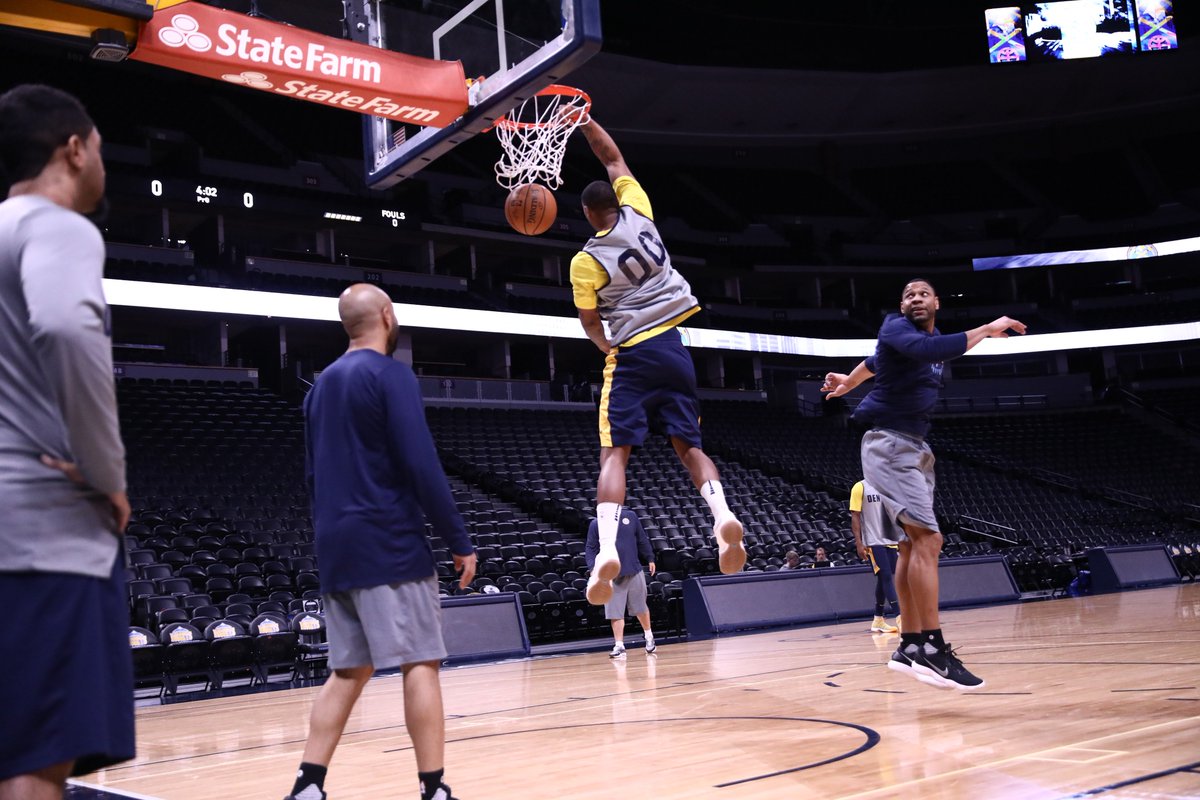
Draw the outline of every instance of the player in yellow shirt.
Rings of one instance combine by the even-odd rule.
[[[883,513],[880,498],[865,481],[859,481],[852,488],[849,506],[852,529],[859,557],[870,563],[876,577],[875,608],[871,631],[882,633],[898,633],[900,617],[893,626],[884,619],[885,599],[898,614],[900,607],[893,578],[898,560],[898,542],[907,540],[907,535]],[[890,533],[884,534],[885,526],[890,526]]]
[[[599,420],[601,452],[597,494],[597,519],[600,549],[586,592],[589,602],[603,605],[612,594],[612,581],[621,570],[615,543],[620,510],[625,498],[625,475],[632,447],[641,445],[650,429],[665,433],[713,513],[713,531],[718,543],[721,572],[736,573],[744,567],[743,527],[726,503],[717,468],[701,448],[700,413],[694,366],[676,327],[700,309],[687,281],[674,268],[656,227],[649,197],[632,175],[613,139],[593,120],[579,128],[607,172],[608,180],[591,182],[582,193],[583,213],[597,232],[571,261],[571,279],[575,302],[585,333],[606,356]]]

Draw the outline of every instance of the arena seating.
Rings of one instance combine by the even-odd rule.
[[[250,683],[315,676],[323,661],[323,624],[319,612],[319,574],[303,477],[303,421],[298,407],[267,392],[243,386],[123,379],[118,390],[135,515],[124,537],[129,561],[131,625],[137,626],[139,682],[171,692],[186,685],[220,687],[241,678]],[[1077,573],[1073,558],[1090,546],[1165,541],[1185,578],[1199,573],[1200,531],[1169,506],[1195,496],[1195,470],[1187,467],[1190,445],[1120,409],[1106,408],[1078,413],[994,414],[939,418],[931,441],[938,455],[938,512],[946,537],[945,558],[1002,552],[1024,591],[1062,591]],[[608,627],[601,610],[586,603],[585,531],[593,513],[597,456],[595,411],[430,407],[427,416],[480,563],[472,592],[489,587],[519,593],[534,643],[603,636]],[[726,401],[705,404],[705,445],[720,469],[731,505],[745,525],[750,569],[777,570],[789,548],[810,564],[819,545],[834,565],[857,563],[845,505],[850,486],[859,477],[858,436],[837,418],[807,418],[758,403]],[[632,457],[627,505],[638,513],[650,537],[659,571],[650,584],[651,611],[666,633],[683,631],[682,579],[717,571],[709,513],[665,439],[654,437]],[[443,593],[458,593],[449,550],[437,536],[432,539]],[[262,638],[260,620],[274,628],[271,641]]]
[[[1063,413],[1039,413],[1009,416],[948,419],[938,422],[931,437],[932,446],[1001,467],[1016,469],[1028,473],[1039,469],[1058,474],[1084,489],[1119,497],[1141,505],[1176,511],[1180,505],[1200,497],[1200,477],[1195,469],[1199,454],[1196,446],[1146,423],[1123,409],[1107,408]]]

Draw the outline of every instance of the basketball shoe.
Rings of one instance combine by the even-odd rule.
[[[917,662],[922,656],[921,646],[917,645],[909,645],[905,647],[898,647],[893,653],[888,662],[888,668],[915,678],[923,683],[940,688],[950,688],[947,684],[943,682],[936,672],[932,670],[921,671],[918,667]]]
[[[653,654],[656,650],[656,645],[654,637],[650,631],[646,631],[645,636],[645,649],[647,654]]]
[[[326,800],[327,795],[314,784],[310,784],[302,791],[298,794],[294,795],[289,795],[283,800]]]
[[[950,645],[946,643],[944,650],[931,652],[923,647],[912,659],[912,668],[918,679],[932,678],[937,680],[938,684],[932,684],[930,680],[924,680],[932,685],[938,685],[942,688],[950,688],[962,691],[971,691],[984,687],[985,681],[967,670]]]
[[[620,562],[616,555],[615,547],[613,548],[611,560],[601,560],[605,555],[603,551],[597,557],[594,568],[589,576],[585,594],[588,602],[594,605],[605,605],[613,596],[613,581],[618,575],[620,571]]]
[[[718,557],[720,570],[723,574],[733,574],[741,572],[747,559],[747,555],[743,543],[743,526],[732,512],[728,512],[715,522],[713,530],[719,546],[719,553]]]
[[[626,656],[626,650],[622,642],[614,645],[613,649],[610,652],[609,657],[614,659]]]
[[[889,669],[903,674],[910,675],[914,674],[913,672],[912,659],[905,652],[903,647],[897,647],[890,657],[887,665]]]
[[[895,633],[900,629],[894,625],[889,625],[883,616],[875,616],[870,629],[871,632],[886,633]]]

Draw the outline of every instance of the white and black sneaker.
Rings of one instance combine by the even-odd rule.
[[[908,675],[913,675],[913,663],[911,658],[904,651],[904,647],[902,644],[892,653],[887,665],[889,669]]]
[[[926,684],[940,688],[950,688],[942,680],[934,669],[925,665],[924,660],[923,646],[912,644],[898,648],[889,659],[888,668],[908,675]]]
[[[429,796],[428,800],[457,800],[453,796],[450,787],[442,782],[431,796]]]
[[[934,676],[941,687],[955,689],[961,691],[972,691],[985,686],[984,680],[970,672],[956,655],[951,646],[947,643],[944,650],[932,653],[922,652],[919,658],[913,660],[914,670],[918,671],[918,677]]]
[[[647,633],[645,640],[645,650],[647,654],[653,654],[656,650],[656,644],[653,635]]]
[[[327,796],[316,784],[310,784],[297,794],[291,794],[284,798],[284,800],[326,800]]]
[[[620,658],[626,656],[626,650],[623,644],[616,644],[610,652],[609,657],[612,659]]]

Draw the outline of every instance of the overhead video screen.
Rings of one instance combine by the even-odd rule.
[[[1172,50],[1178,47],[1173,0],[1058,0],[1054,2],[1034,3],[992,8],[985,11],[989,60],[993,63],[1053,61],[1127,56],[1141,52]]]
[[[989,8],[985,13],[988,37],[989,57],[992,63],[1019,61],[1025,61],[1027,57],[1023,24],[1023,17],[1020,7]]]
[[[1062,60],[1128,55],[1136,50],[1132,4],[1132,0],[1063,0],[1056,2],[1035,4],[1032,12],[1026,14],[1026,26],[1030,45],[1044,58]]]
[[[1150,51],[1175,49],[1179,46],[1175,26],[1172,0],[1137,0],[1137,27],[1139,44],[1142,50]]]

